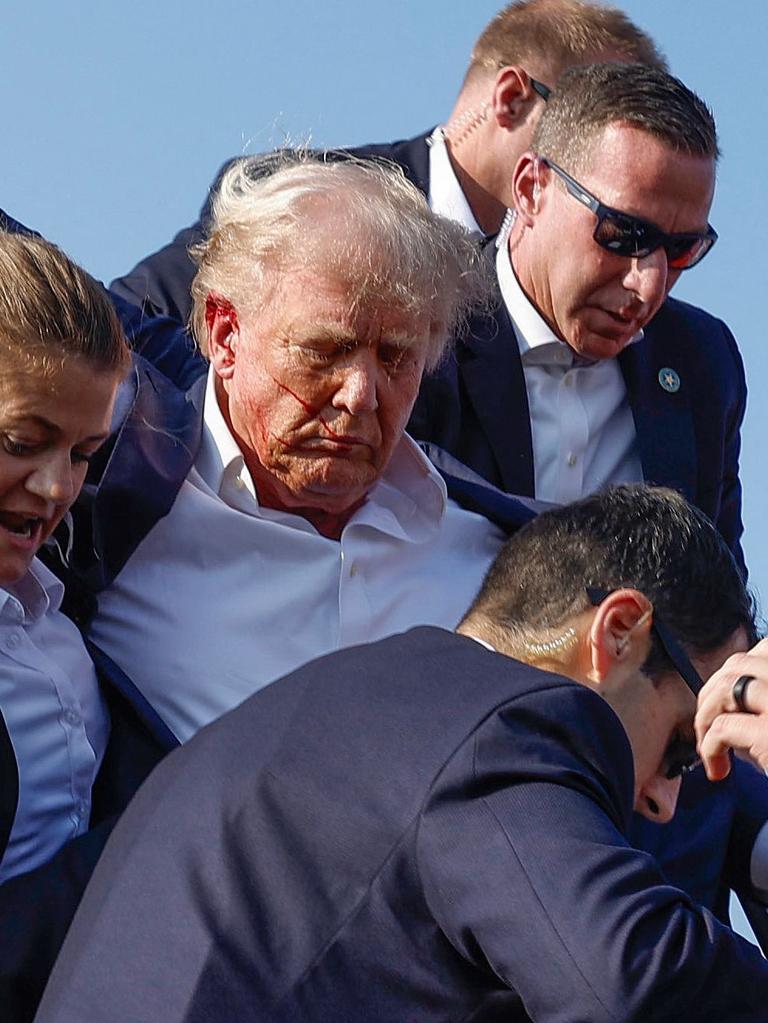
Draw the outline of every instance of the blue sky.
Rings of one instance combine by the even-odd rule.
[[[137,0],[133,3],[37,1],[4,5],[0,83],[4,115],[4,154],[0,184],[0,207],[60,244],[93,273],[108,281],[194,219],[212,177],[225,158],[293,141],[335,146],[404,138],[440,121],[450,111],[474,38],[500,5],[496,0],[453,1],[285,0],[217,0]],[[723,151],[712,221],[721,238],[711,256],[677,285],[676,294],[722,317],[737,335],[745,360],[750,390],[742,464],[745,499],[745,547],[752,580],[768,610],[768,492],[763,482],[768,444],[768,403],[763,396],[768,379],[763,302],[768,292],[763,247],[768,224],[765,129],[768,124],[767,5],[761,0],[626,0],[621,6],[662,45],[673,70],[714,108]]]

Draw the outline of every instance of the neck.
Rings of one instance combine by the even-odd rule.
[[[486,162],[487,138],[491,108],[490,102],[477,100],[466,105],[457,105],[444,129],[446,146],[451,165],[478,225],[485,234],[494,234],[499,230],[505,213],[505,207],[494,195],[490,189],[487,175],[485,171]]]
[[[465,153],[457,154],[448,141],[447,146],[450,161],[458,181],[480,229],[488,235],[497,233],[501,226],[506,209],[484,186],[480,179],[476,176],[476,171],[471,160],[465,160]]]
[[[260,506],[266,507],[300,516],[309,522],[324,537],[338,541],[346,525],[354,514],[365,502],[365,497],[341,512],[332,512],[312,507],[298,505],[291,506],[280,500],[269,488],[253,480],[255,485]]]

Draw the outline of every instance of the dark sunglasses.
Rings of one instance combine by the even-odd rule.
[[[696,697],[705,684],[680,643],[654,611],[651,623],[651,631],[675,670],[685,682]],[[669,780],[688,773],[701,764],[694,742],[685,739],[678,735],[673,738],[665,754],[666,770],[665,775]],[[587,586],[586,591],[591,604],[596,607],[613,591]]]
[[[698,264],[711,249],[718,237],[716,232],[709,224],[705,232],[666,233],[650,222],[602,204],[598,199],[558,165],[544,157],[539,157],[542,163],[560,177],[570,195],[591,210],[597,219],[593,238],[603,248],[622,257],[643,258],[662,246],[666,252],[669,268],[675,270],[686,270]]]

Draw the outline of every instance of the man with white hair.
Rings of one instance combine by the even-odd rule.
[[[265,177],[260,165],[236,165],[221,184],[210,239],[197,250],[193,327],[211,368],[185,396],[174,392],[153,369],[141,370],[132,405],[121,425],[90,507],[93,548],[74,557],[82,579],[102,593],[90,632],[126,671],[181,741],[264,685],[319,654],[425,623],[454,627],[503,539],[502,528],[449,500],[442,477],[404,430],[424,370],[439,361],[449,334],[470,303],[487,295],[488,284],[475,248],[458,226],[431,213],[422,195],[395,169],[346,161],[327,164],[309,158],[287,161]],[[523,506],[508,502],[521,521],[530,514]]]

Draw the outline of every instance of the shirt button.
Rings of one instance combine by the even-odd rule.
[[[245,488],[246,484],[242,477],[238,475],[235,479],[235,486],[237,490],[241,490]]]
[[[357,562],[353,562],[350,568],[350,577],[354,577],[357,575],[359,570]]]
[[[88,816],[89,810],[89,806],[88,802],[84,801],[80,801],[77,805],[76,811],[79,819],[84,819]]]
[[[75,711],[69,707],[63,714],[63,719],[65,723],[71,726],[79,725],[81,721],[80,715]]]
[[[569,371],[564,378],[564,383],[566,387],[572,387],[574,384],[574,378],[573,374]]]
[[[11,632],[6,640],[6,649],[12,649],[16,648],[19,644],[21,640],[20,634],[17,632]]]
[[[574,452],[570,452],[567,457],[567,463],[569,467],[573,467],[577,464],[578,460],[578,456]]]

